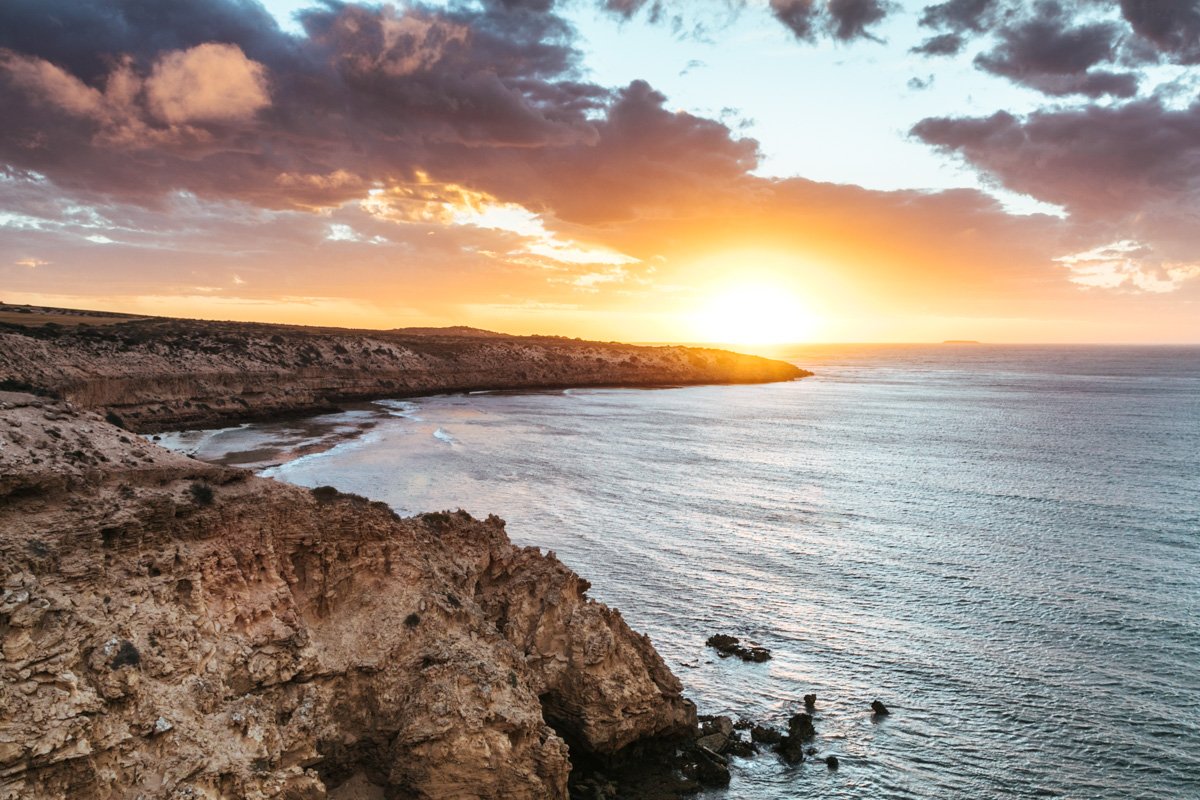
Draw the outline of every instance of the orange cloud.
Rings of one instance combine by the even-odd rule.
[[[226,121],[247,119],[270,104],[265,67],[247,58],[237,45],[207,43],[185,50],[168,53],[159,60],[145,84],[149,107],[158,118],[172,125],[200,122]]]

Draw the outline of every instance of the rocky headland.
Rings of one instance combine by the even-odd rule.
[[[744,745],[724,718],[699,724],[695,708],[647,638],[630,630],[619,613],[588,598],[589,584],[549,554],[510,544],[502,520],[444,511],[401,519],[383,504],[325,487],[309,491],[169,452],[132,433],[328,408],[341,401],[474,389],[788,380],[808,374],[787,364],[715,350],[594,343],[546,337],[515,337],[465,329],[375,332],[136,318],[41,309],[0,315],[0,758],[0,800],[79,798],[227,798],[313,800],[614,797],[611,770],[649,774],[650,796],[665,797],[729,781],[724,754]]]
[[[697,728],[696,711],[647,638],[630,630],[619,613],[587,598],[588,584],[550,554],[511,545],[499,518],[480,521],[458,511],[400,519],[384,505],[326,488],[311,491],[176,455],[61,401],[0,392],[0,798],[401,798],[566,798],[572,759],[611,760],[637,744],[686,737]]]
[[[671,385],[786,381],[811,374],[785,362],[714,349],[676,346],[650,347],[539,336],[520,337],[463,328],[376,331],[154,318],[82,315],[56,309],[28,309],[29,313],[0,314],[0,389],[33,391],[67,399],[78,407],[101,411],[132,431],[147,432],[171,428],[210,427],[240,420],[328,410],[343,402],[474,390],[610,386],[643,387]]]

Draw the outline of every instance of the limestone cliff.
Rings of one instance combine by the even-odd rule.
[[[572,753],[609,755],[636,741],[694,731],[695,711],[647,639],[632,632],[618,613],[586,598],[587,584],[552,556],[510,545],[501,520],[448,512],[401,520],[383,505],[326,489],[310,491],[174,455],[62,402],[0,392],[0,799],[68,798],[565,798]]]
[[[231,420],[328,408],[343,401],[481,389],[587,386],[652,386],[709,383],[742,383],[790,380],[810,374],[784,362],[707,348],[640,346],[572,340],[558,337],[515,337],[467,329],[364,331],[153,318],[117,320],[105,325],[52,326],[0,324],[0,388],[29,388],[59,395],[82,407],[114,413],[132,430],[214,426]]]

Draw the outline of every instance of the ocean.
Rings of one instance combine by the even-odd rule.
[[[163,436],[163,443],[211,460],[257,466],[269,476],[306,486],[329,485],[387,502],[401,513],[457,508],[504,517],[513,541],[550,550],[594,584],[590,596],[618,608],[633,627],[648,634],[701,710],[783,725],[809,691],[818,694],[815,747],[841,760],[835,773],[816,760],[789,767],[769,753],[733,763],[733,783],[710,798],[1200,798],[1200,348],[945,345],[788,347],[780,355],[817,374],[792,383],[641,390],[587,389],[533,393],[486,393],[384,401],[317,418]],[[718,658],[704,640],[721,631],[771,649],[773,660],[757,665]],[[868,706],[877,698],[893,712],[878,720]]]

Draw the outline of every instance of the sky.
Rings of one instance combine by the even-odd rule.
[[[377,328],[463,324],[503,331],[624,340],[753,343],[791,341],[1200,342],[1200,2],[1177,0],[946,0],[494,0],[388,3],[228,0],[5,0],[0,15],[0,301],[152,314]]]

